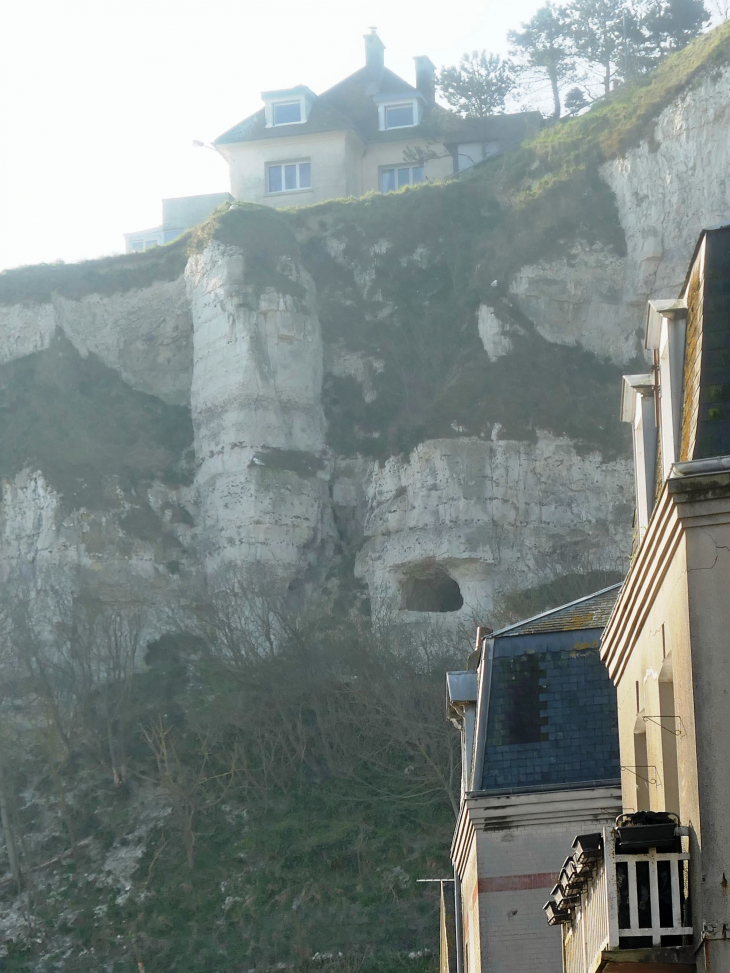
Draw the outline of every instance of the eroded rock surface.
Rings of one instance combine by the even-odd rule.
[[[185,276],[111,293],[0,305],[0,365],[7,408],[32,408],[22,397],[23,370],[40,355],[66,354],[64,342],[81,358],[71,371],[82,399],[90,382],[97,392],[108,381],[114,419],[105,420],[125,462],[105,472],[94,466],[93,396],[83,423],[60,422],[55,437],[69,436],[60,450],[22,455],[6,433],[1,450],[0,565],[5,573],[33,574],[41,563],[61,572],[74,563],[112,578],[137,577],[162,589],[235,565],[272,565],[289,581],[347,575],[365,585],[374,606],[418,619],[431,612],[459,620],[476,611],[490,614],[505,596],[569,573],[624,569],[629,548],[633,497],[627,438],[617,426],[620,369],[640,361],[646,298],[676,295],[701,228],[730,220],[730,70],[709,74],[663,111],[642,143],[601,168],[626,246],[580,235],[541,259],[531,256],[492,282],[491,266],[475,264],[467,274],[444,228],[426,240],[423,225],[389,225],[385,207],[379,225],[359,224],[357,206],[294,222],[285,252],[276,253],[270,240],[214,240],[189,259]],[[53,412],[57,386],[37,380],[31,399]],[[592,382],[615,389],[590,417]],[[169,449],[153,430],[167,422]],[[476,279],[484,284],[474,300],[465,295]],[[33,374],[57,367],[40,358]]]

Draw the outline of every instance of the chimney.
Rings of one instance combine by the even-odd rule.
[[[369,34],[364,35],[365,45],[366,67],[371,75],[379,78],[384,68],[384,54],[385,46],[377,34],[375,27],[371,27]]]
[[[435,66],[428,56],[417,56],[414,58],[416,69],[416,85],[417,89],[424,97],[429,104],[435,104],[435,74],[436,70]]]

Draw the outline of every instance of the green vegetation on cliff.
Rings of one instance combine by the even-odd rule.
[[[457,737],[443,719],[443,671],[465,660],[434,633],[417,646],[402,634],[322,611],[295,615],[248,584],[216,599],[190,597],[164,636],[146,646],[135,606],[53,601],[39,633],[22,610],[30,600],[8,584],[0,616],[0,780],[10,808],[18,871],[0,879],[0,910],[6,937],[0,961],[9,973],[122,973],[143,964],[147,973],[227,973],[288,967],[332,973],[424,973],[433,969],[438,930],[434,890],[415,879],[446,876],[458,778]],[[119,292],[180,276],[186,258],[211,240],[243,250],[252,298],[269,286],[301,303],[316,298],[328,357],[348,356],[368,372],[369,390],[360,375],[330,368],[324,380],[330,444],[341,455],[360,453],[383,458],[434,436],[534,438],[542,428],[610,458],[627,449],[615,412],[620,369],[584,349],[549,343],[509,295],[509,282],[520,269],[538,261],[570,257],[576,245],[624,254],[624,241],[613,196],[599,175],[599,164],[651,133],[651,119],[701,75],[728,62],[730,27],[723,27],[682,51],[635,88],[623,89],[582,118],[547,129],[529,144],[454,181],[284,213],[236,204],[176,244],[147,253],[78,265],[26,268],[0,275],[0,304]],[[0,475],[37,465],[70,506],[98,504],[111,479],[129,494],[154,479],[180,476],[192,434],[188,412],[133,390],[92,356],[84,360],[62,339],[48,349],[1,367],[0,408],[7,418],[0,440]],[[594,572],[515,593],[502,608],[509,618],[530,614],[608,582],[606,574]],[[476,312],[482,302],[494,309],[512,346],[508,354],[490,362],[477,333]],[[261,465],[312,475],[317,461],[295,451],[261,451]],[[149,539],[158,527],[148,507],[138,506],[122,517],[121,529]]]
[[[176,629],[146,647],[143,642],[144,612],[128,602],[103,604],[83,592],[72,600],[50,591],[53,645],[25,608],[21,587],[14,587],[1,604],[0,796],[9,812],[18,873],[0,882],[0,908],[7,939],[3,969],[13,973],[127,971],[139,960],[148,973],[230,973],[273,968],[279,963],[340,973],[431,970],[439,941],[435,887],[416,884],[416,878],[448,875],[448,851],[459,784],[458,739],[442,713],[443,672],[462,660],[437,632],[417,638],[380,626],[373,631],[321,611],[293,614],[272,592],[271,580],[237,577],[215,597],[190,599]]]
[[[131,490],[156,478],[175,483],[186,478],[185,453],[192,445],[192,426],[189,409],[165,403],[154,396],[133,390],[120,376],[91,353],[84,359],[67,339],[59,337],[46,349],[0,366],[0,476],[12,477],[24,469],[41,470],[47,482],[62,496],[66,510],[85,505],[94,509],[108,501],[109,477],[114,479],[113,489]]]

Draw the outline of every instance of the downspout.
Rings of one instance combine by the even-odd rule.
[[[494,638],[487,637],[481,664],[476,733],[476,741],[472,767],[470,791],[480,791],[482,787],[484,757],[486,745],[486,735],[492,679],[494,648]]]
[[[461,883],[456,866],[454,866],[454,900],[455,922],[456,954],[456,973],[464,973],[463,964],[463,929],[462,912]]]

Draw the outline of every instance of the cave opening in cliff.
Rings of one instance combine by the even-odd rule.
[[[427,562],[409,568],[401,583],[401,610],[437,613],[457,612],[463,605],[463,598],[459,585],[444,568],[433,562]]]

